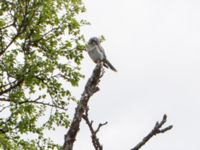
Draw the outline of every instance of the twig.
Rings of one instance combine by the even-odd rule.
[[[9,105],[5,106],[1,106],[0,113],[2,112],[9,107],[11,106]]]
[[[89,110],[88,108],[83,116],[84,121],[85,119],[87,126],[88,124],[89,130],[90,128],[92,142],[95,149],[96,150],[103,150],[103,147],[100,143],[98,137],[97,139],[97,134],[102,126],[103,126],[107,124],[107,122],[103,123],[100,123],[97,128],[96,131],[93,127],[93,121],[89,121],[88,114],[88,110]]]
[[[73,145],[75,141],[78,131],[79,131],[80,123],[82,119],[83,115],[85,112],[87,108],[88,102],[91,96],[98,91],[99,91],[98,84],[100,81],[100,79],[103,75],[103,64],[101,63],[102,64],[97,64],[94,70],[92,75],[87,82],[86,86],[85,87],[84,91],[81,97],[81,99],[76,109],[73,120],[72,121],[71,125],[66,135],[65,136],[63,148],[63,150],[71,150],[73,149]]]
[[[11,85],[8,89],[4,89],[6,90],[0,92],[0,95],[4,95],[2,94],[6,93],[19,86],[23,83],[23,82],[22,78],[21,80],[17,80],[19,81],[14,85]]]
[[[162,120],[160,123],[158,122],[157,121],[154,127],[150,133],[145,137],[144,137],[142,141],[140,142],[133,148],[130,150],[138,150],[143,146],[154,136],[161,133],[164,133],[169,130],[173,128],[173,126],[171,125],[165,128],[161,129],[162,126],[166,123],[167,119],[167,115],[165,113]]]
[[[0,30],[2,30],[10,27],[14,25],[14,23],[10,23],[12,24],[9,24],[0,28]]]
[[[37,101],[41,99],[41,96],[40,96],[34,100],[26,100],[18,102],[3,98],[0,98],[0,101],[8,102],[12,102],[20,105],[21,104],[28,103],[32,103],[40,105],[47,106],[54,108],[57,108],[65,111],[69,110],[64,108],[64,107],[59,106],[55,104],[47,103],[39,101]],[[0,111],[1,113],[1,109]]]

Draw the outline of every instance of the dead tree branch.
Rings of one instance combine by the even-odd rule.
[[[161,129],[162,126],[166,123],[167,119],[167,115],[164,115],[162,121],[160,123],[158,122],[157,121],[154,127],[150,133],[145,137],[144,137],[142,141],[140,142],[133,148],[130,150],[138,150],[143,146],[154,136],[161,133],[164,133],[169,130],[173,128],[173,126],[171,125],[165,128]]]
[[[101,145],[97,136],[97,134],[102,126],[103,126],[107,124],[107,122],[103,123],[100,123],[97,128],[96,131],[93,127],[93,121],[90,121],[88,117],[88,110],[89,110],[88,108],[83,116],[83,120],[84,119],[89,128],[90,129],[92,142],[95,149],[96,150],[103,150],[103,146]]]
[[[97,64],[92,74],[92,75],[87,82],[83,93],[82,94],[79,104],[78,104],[75,112],[74,117],[71,124],[69,129],[66,135],[65,136],[64,144],[63,146],[63,150],[71,150],[73,149],[73,145],[75,141],[76,137],[80,127],[80,123],[83,116],[88,106],[88,102],[90,98],[95,92],[99,91],[98,84],[100,81],[100,79],[103,75],[103,65],[101,64]]]

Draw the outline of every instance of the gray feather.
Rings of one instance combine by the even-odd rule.
[[[103,61],[106,65],[107,66],[112,70],[116,72],[117,72],[117,71],[113,65],[106,59]],[[105,66],[105,65],[104,64],[104,66]]]
[[[86,46],[87,51],[92,60],[96,63],[101,62],[103,62],[103,65],[107,68],[109,68],[114,71],[117,72],[117,71],[113,65],[107,60],[105,52],[103,48],[100,43],[99,39],[96,37],[92,37],[94,38],[91,38]]]

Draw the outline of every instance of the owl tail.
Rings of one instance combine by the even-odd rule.
[[[116,72],[117,72],[117,71],[113,65],[106,59],[104,61],[105,64],[104,65],[107,69],[109,66],[110,69]]]

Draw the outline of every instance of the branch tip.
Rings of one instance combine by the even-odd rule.
[[[162,119],[160,123],[157,121],[154,127],[148,135],[147,133],[147,137],[146,135],[141,142],[140,142],[133,148],[130,150],[138,150],[143,146],[154,136],[161,133],[165,133],[167,131],[172,129],[174,127],[171,125],[165,128],[161,129],[162,126],[166,123],[167,119],[167,115],[165,114],[164,114]]]

